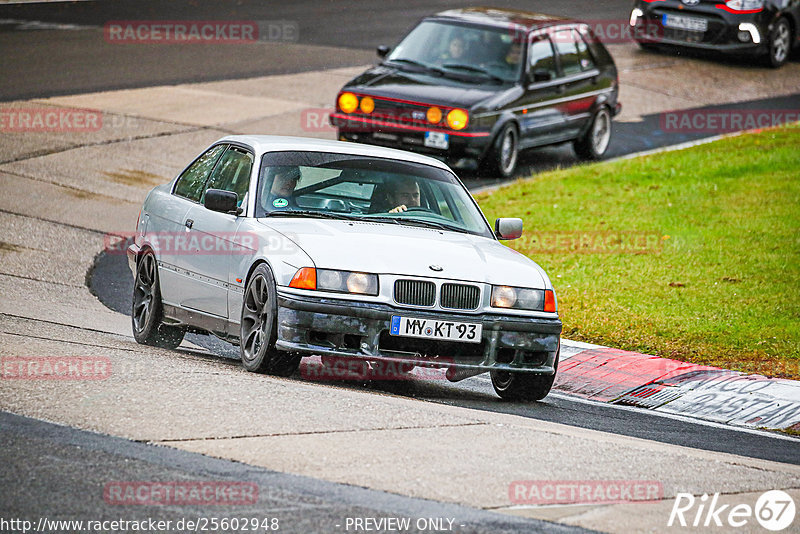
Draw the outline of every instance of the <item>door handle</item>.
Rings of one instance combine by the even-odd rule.
[[[185,222],[185,226],[190,229],[192,228],[194,221],[191,219],[187,219]]]

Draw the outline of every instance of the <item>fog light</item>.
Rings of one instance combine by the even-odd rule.
[[[739,40],[743,42],[749,42],[750,40],[750,36],[749,32],[741,31],[738,34],[738,36]]]
[[[745,40],[742,37],[742,33],[749,33],[751,39],[754,44],[759,44],[761,41],[761,37],[758,29],[755,24],[749,23],[740,23],[738,28],[740,32],[739,35],[740,40]]]
[[[360,104],[360,108],[363,112],[367,114],[371,113],[375,110],[375,105],[374,100],[370,97],[363,97]]]
[[[442,119],[442,112],[440,108],[436,107],[432,107],[427,110],[426,116],[428,121],[432,124],[438,124]]]
[[[638,8],[634,8],[631,13],[629,22],[631,27],[632,26],[636,26],[637,22],[640,17],[643,17],[643,12],[642,10]]]

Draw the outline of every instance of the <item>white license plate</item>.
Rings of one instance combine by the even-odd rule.
[[[392,316],[390,334],[394,336],[398,336],[477,343],[481,343],[482,325],[478,324],[439,320],[414,318],[398,316]]]
[[[448,149],[449,145],[449,134],[442,133],[438,132],[432,132],[428,131],[430,132],[425,132],[424,145],[427,147],[442,149]]]
[[[708,23],[706,19],[668,14],[664,14],[662,20],[663,27],[667,27],[692,31],[703,32],[707,31]]]

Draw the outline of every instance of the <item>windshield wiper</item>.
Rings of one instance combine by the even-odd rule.
[[[263,216],[268,217],[282,216],[291,217],[322,218],[342,220],[358,220],[361,218],[350,215],[340,213],[313,211],[304,210],[302,211],[296,211],[288,210],[286,211],[278,211],[266,212]]]
[[[493,80],[501,83],[505,81],[503,78],[492,73],[485,69],[471,65],[465,64],[461,64],[449,63],[443,65],[444,68],[453,69],[457,69],[464,70],[481,74]]]
[[[453,231],[461,233],[470,233],[469,231],[462,228],[441,223],[417,219],[392,217],[388,219],[395,220],[399,224],[414,226],[419,226],[444,230]]]
[[[416,66],[421,68],[427,71],[431,71],[441,75],[445,74],[443,70],[437,67],[414,60],[405,58],[398,58],[396,59],[390,59],[386,61],[390,62],[401,63]]]

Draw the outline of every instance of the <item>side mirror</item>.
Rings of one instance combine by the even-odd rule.
[[[385,45],[382,45],[378,46],[376,51],[378,56],[382,59],[386,57],[390,51],[390,47],[389,47]]]
[[[520,238],[523,230],[523,220],[519,218],[497,218],[495,224],[495,234],[498,239],[503,240],[511,240]]]
[[[547,69],[537,68],[539,69],[534,69],[531,73],[530,77],[532,82],[544,82],[552,80],[552,73]]]
[[[218,212],[234,214],[238,215],[243,211],[238,206],[238,197],[237,193],[218,189],[209,189],[205,192],[204,201],[204,205],[207,209]]]

